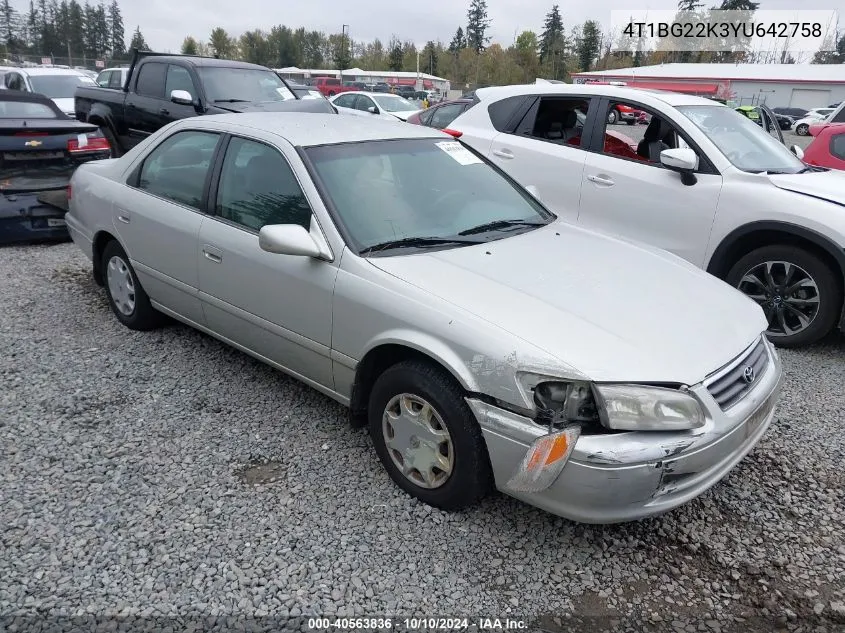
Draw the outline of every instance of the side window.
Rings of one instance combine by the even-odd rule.
[[[840,133],[832,136],[830,142],[830,151],[833,156],[841,160],[845,161],[845,133]]]
[[[364,111],[368,111],[370,107],[372,107],[375,105],[370,98],[363,95],[357,95],[354,106],[356,110]]]
[[[97,80],[97,84],[101,87],[110,87],[110,83],[111,79],[114,74],[114,71],[104,71],[99,74]]]
[[[342,94],[333,103],[339,107],[350,108],[354,106],[355,95]]]
[[[845,105],[841,106],[833,117],[831,117],[831,123],[841,123],[845,122]]]
[[[189,71],[186,68],[170,64],[167,68],[166,82],[164,95],[168,100],[173,90],[183,90],[188,92],[194,100],[197,96],[197,92],[195,88]]]
[[[216,204],[216,215],[257,232],[264,225],[281,224],[297,224],[309,230],[311,218],[311,210],[289,164],[278,150],[262,143],[241,138],[232,138],[227,149],[222,168]]]
[[[509,97],[493,103],[488,108],[488,112],[491,122],[496,130],[502,132],[507,132],[506,127],[516,113],[519,108],[524,104],[526,97],[522,95],[521,96]]]
[[[673,124],[658,113],[643,108],[637,104],[611,101],[605,117],[606,122],[604,137],[603,153],[614,157],[633,160],[660,167],[660,153],[664,150],[690,146]],[[609,122],[627,122],[631,127],[647,124],[639,142]]]
[[[9,73],[6,78],[6,84],[8,89],[12,90],[21,91],[25,91],[25,87],[22,76],[17,73]]]
[[[432,107],[423,111],[419,116],[419,120],[422,125],[426,126],[430,125],[430,121],[437,109],[436,107]]]
[[[152,151],[145,160],[141,167],[138,183],[139,189],[183,205],[198,209],[201,207],[205,184],[214,151],[219,138],[219,134],[197,131],[184,131],[172,135]]]
[[[464,108],[464,104],[451,104],[442,106],[436,109],[428,124],[432,127],[439,129],[443,129],[449,126],[449,124],[463,112]]]
[[[136,93],[143,96],[158,98],[164,98],[165,80],[167,65],[162,63],[149,62],[141,66],[135,89]]]
[[[515,134],[528,136],[548,142],[573,146],[580,146],[584,123],[590,104],[590,99],[574,97],[541,97],[532,107],[515,130]]]
[[[109,88],[116,89],[123,89],[123,74],[121,70],[112,71],[108,86]]]

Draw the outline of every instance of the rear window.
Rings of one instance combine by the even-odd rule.
[[[488,108],[488,112],[492,123],[495,129],[500,132],[507,132],[507,126],[525,100],[526,96],[514,96],[492,103]]]
[[[842,133],[835,135],[831,138],[830,147],[831,154],[841,160],[845,160],[845,133]]]
[[[51,119],[57,118],[55,111],[46,104],[20,101],[0,101],[0,118],[11,118],[15,119],[20,118]]]
[[[167,65],[162,63],[145,63],[140,69],[136,86],[136,93],[140,95],[152,97],[163,98],[165,93],[165,81]]]

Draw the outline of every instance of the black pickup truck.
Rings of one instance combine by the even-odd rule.
[[[173,121],[199,115],[268,111],[288,111],[337,113],[327,100],[303,99],[288,87],[285,80],[268,68],[254,64],[211,58],[134,51],[126,82],[122,90],[96,87],[81,87],[75,91],[75,112],[77,120],[97,125],[111,144],[113,156],[120,156],[152,133]]]

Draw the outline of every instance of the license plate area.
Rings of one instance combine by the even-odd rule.
[[[65,227],[66,223],[65,219],[59,218],[47,218],[47,227]]]
[[[775,390],[754,413],[753,412],[746,422],[746,437],[752,436],[771,414],[775,407],[779,391]]]

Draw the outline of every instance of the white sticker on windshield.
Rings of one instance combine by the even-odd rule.
[[[276,88],[277,93],[285,99],[287,99],[291,97],[291,93],[284,87],[278,87],[280,88]]]
[[[79,134],[78,137],[78,145],[79,149],[87,147],[88,143],[88,138],[86,134]]]
[[[483,162],[478,157],[463,146],[458,142],[453,141],[449,142],[443,142],[435,143],[438,147],[451,156],[454,160],[462,165],[479,164]]]

